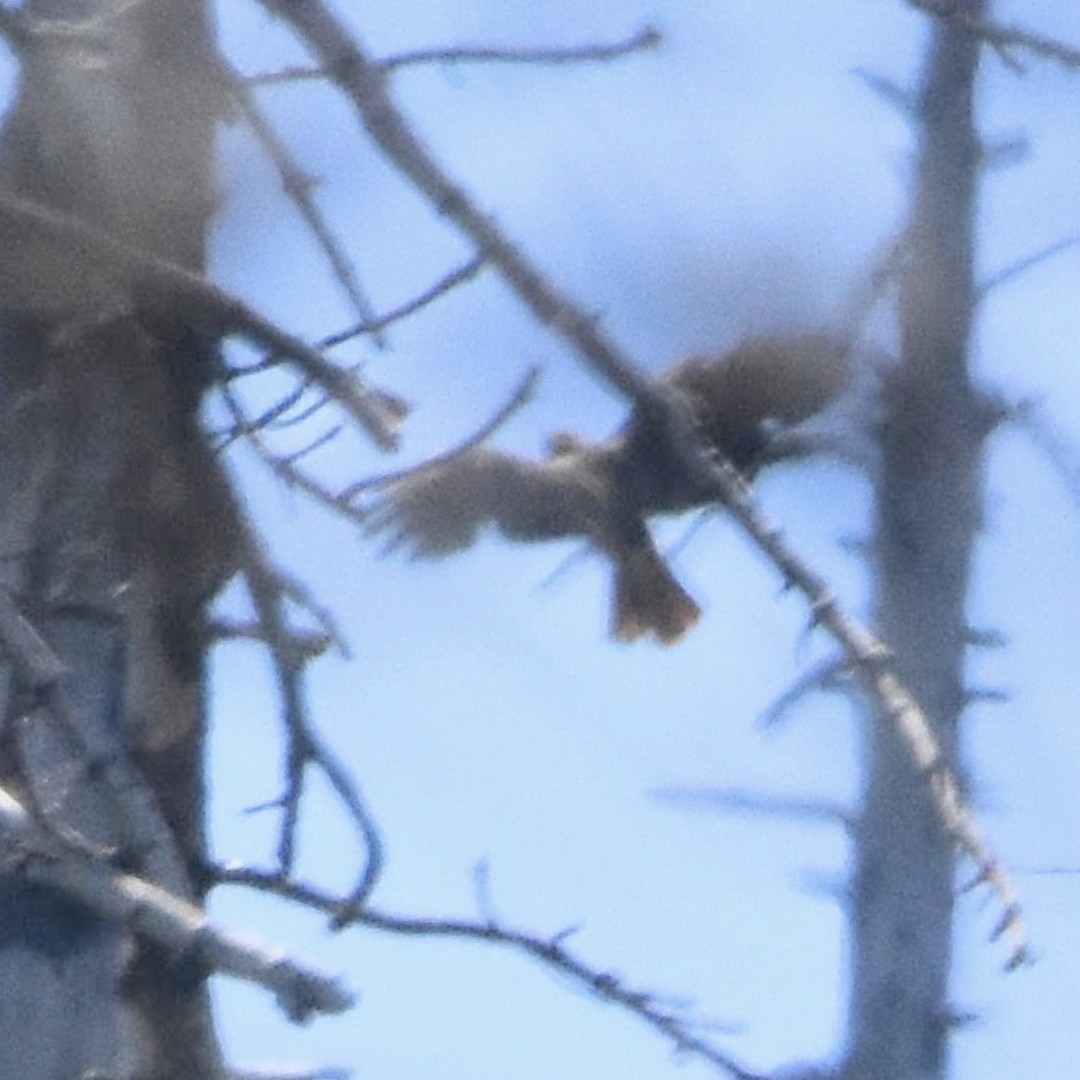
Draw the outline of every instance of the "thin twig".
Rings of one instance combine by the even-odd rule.
[[[695,788],[676,787],[655,789],[650,794],[665,801],[717,812],[746,815],[779,817],[801,823],[839,824],[849,833],[857,829],[858,817],[836,802],[816,797],[804,797],[747,791],[739,789]]]
[[[388,90],[388,77],[378,63],[368,57],[325,3],[312,0],[299,6],[282,0],[258,0],[264,8],[290,23],[322,63],[331,79],[352,102],[364,127],[386,156],[434,206],[487,257],[541,323],[549,326],[585,357],[594,370],[614,388],[636,401],[656,398],[647,379],[600,330],[595,319],[583,313],[533,266],[434,159],[393,103]]]
[[[341,245],[312,195],[314,180],[303,171],[250,91],[248,81],[220,57],[217,64],[229,91],[251,130],[274,164],[284,190],[299,211],[327,260],[336,279],[362,322],[371,323],[375,318],[373,307],[360,283],[357,271],[345,248]],[[377,331],[372,335],[377,344],[383,343]]]
[[[454,64],[461,63],[499,63],[555,65],[613,61],[640,52],[657,48],[662,42],[662,35],[656,27],[646,25],[625,40],[608,44],[598,43],[581,46],[567,46],[542,49],[530,48],[458,47],[414,50],[382,59],[379,63],[387,71],[399,70],[404,67],[430,63]],[[251,76],[247,81],[252,85],[257,86],[327,79],[327,72],[320,68],[294,66],[274,72]]]
[[[482,256],[474,256],[462,265],[449,272],[422,293],[380,317],[365,321],[345,330],[334,333],[320,340],[319,347],[325,349],[333,347],[361,335],[378,333],[395,323],[412,315],[476,276],[484,266],[486,259]]]
[[[395,71],[407,66],[427,64],[494,63],[554,65],[598,62],[604,63],[624,58],[635,53],[655,49],[662,43],[662,35],[656,27],[647,24],[624,41],[608,44],[594,44],[545,48],[449,47],[412,50],[381,59],[379,63],[384,70]]]
[[[407,477],[433,469],[459,457],[486,441],[516,413],[531,400],[539,379],[540,369],[534,366],[528,370],[511,395],[483,425],[465,439],[450,449],[433,456],[416,465],[402,469],[382,473],[352,484],[337,495],[336,500],[348,505],[364,492],[379,489],[398,482]]]
[[[1038,402],[1028,401],[1014,409],[1014,420],[1027,436],[1035,447],[1045,458],[1063,485],[1068,496],[1076,506],[1080,508],[1080,447],[1052,422]]]
[[[285,455],[283,459],[288,465],[294,465],[303,458],[311,455],[337,438],[343,430],[339,424],[335,426],[317,436],[300,448]]]
[[[834,690],[838,687],[840,676],[850,672],[850,662],[846,656],[833,656],[824,659],[803,674],[763,711],[758,720],[759,728],[768,729],[776,727],[792,707],[812,692]]]
[[[239,334],[274,356],[290,360],[337,401],[383,449],[394,449],[401,417],[380,391],[368,387],[353,375],[328,361],[318,350],[272,322],[237,297],[227,293],[190,270],[136,248],[79,219],[10,193],[0,193],[0,220],[30,226],[62,242],[85,247],[98,257],[130,273],[133,292],[152,308],[162,307],[181,313],[186,322],[224,335]]]
[[[253,530],[247,525],[244,544],[243,571],[250,595],[266,638],[277,678],[287,741],[285,789],[282,796],[283,821],[279,836],[278,859],[282,873],[290,875],[296,858],[296,834],[307,768],[313,765],[321,771],[349,815],[363,842],[365,859],[359,878],[347,902],[350,910],[362,908],[378,880],[384,861],[382,838],[374,820],[354,780],[335,755],[317,734],[310,720],[306,702],[303,659],[291,648],[283,601],[288,589],[280,575],[270,564]]]
[[[503,926],[498,922],[401,917],[367,907],[349,912],[347,922],[398,935],[472,940],[507,947],[525,954],[578,984],[605,1002],[624,1009],[667,1039],[677,1051],[700,1059],[734,1080],[768,1080],[763,1076],[747,1069],[696,1032],[707,1026],[661,1006],[661,999],[651,992],[633,989],[612,973],[592,968],[565,948],[566,932],[544,938]],[[243,866],[227,865],[210,867],[211,876],[219,884],[239,885],[270,893],[327,913],[339,924],[343,901],[321,890],[298,881]],[[722,1029],[721,1025],[710,1024],[710,1030]]]
[[[1075,247],[1080,244],[1080,237],[1069,237],[1040,249],[1034,253],[1012,263],[997,271],[979,285],[977,300],[982,301],[993,291],[1017,279],[1030,270]]]
[[[216,618],[208,622],[206,629],[208,639],[213,642],[251,641],[266,645],[266,636],[259,621]],[[295,649],[304,663],[325,654],[333,643],[331,637],[323,631],[314,632],[293,630],[290,634],[289,646]]]
[[[330,512],[360,526],[366,525],[367,516],[363,510],[351,506],[313,476],[271,449],[263,435],[263,428],[258,421],[248,418],[237,395],[228,384],[223,384],[220,389],[222,398],[232,418],[232,429],[225,443],[242,438],[251,446],[257,456],[286,487],[300,491]]]

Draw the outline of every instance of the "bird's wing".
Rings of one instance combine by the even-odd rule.
[[[662,380],[700,404],[706,424],[712,418],[723,427],[725,420],[734,425],[774,419],[789,424],[800,423],[829,405],[844,389],[850,380],[852,360],[850,343],[827,333],[810,333],[787,337],[766,337],[749,339],[728,353],[715,357],[692,356],[675,364],[664,373]]]
[[[521,541],[540,541],[566,536],[595,534],[609,505],[605,476],[588,453],[559,455],[540,463],[483,448],[475,448],[405,477],[389,487],[373,511],[368,524],[368,533],[385,535],[387,552],[402,549],[415,558],[438,558],[470,547],[483,527],[493,526],[509,538]]]
[[[752,473],[761,462],[767,445],[775,431],[803,422],[829,405],[845,389],[851,374],[851,350],[848,343],[826,334],[807,334],[790,337],[767,337],[748,340],[730,352],[717,356],[691,356],[675,364],[663,374],[662,381],[683,396],[691,410],[701,435],[743,470]]]

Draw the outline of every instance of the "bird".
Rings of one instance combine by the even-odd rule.
[[[628,643],[651,634],[661,645],[677,642],[701,619],[701,608],[674,576],[653,542],[647,520],[654,515],[681,512],[716,502],[716,490],[689,473],[651,414],[637,405],[621,429],[608,439],[592,443],[571,432],[557,432],[548,438],[545,457],[534,460],[481,445],[407,472],[388,484],[369,511],[365,530],[383,539],[383,552],[403,552],[416,559],[439,559],[468,549],[491,527],[511,542],[541,542],[567,537],[585,537],[615,567],[610,630],[615,640]],[[682,402],[702,448],[725,458],[748,482],[776,456],[771,451],[783,434],[824,410],[841,395],[851,377],[850,343],[828,332],[753,337],[724,352],[692,354],[677,361],[658,376],[658,388]]]

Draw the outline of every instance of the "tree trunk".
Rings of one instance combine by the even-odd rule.
[[[900,284],[901,361],[885,386],[876,515],[876,603],[881,636],[893,652],[899,673],[933,720],[942,753],[955,764],[958,722],[965,703],[966,597],[971,556],[979,524],[981,490],[980,455],[990,413],[969,379],[968,342],[973,305],[972,236],[979,149],[973,122],[973,92],[980,44],[947,21],[935,22],[919,99],[921,136],[913,209]],[[894,732],[881,719],[870,717],[865,736],[866,782],[858,840],[851,923],[853,978],[846,1080],[939,1080],[947,1074],[950,1019],[948,993],[955,870],[951,844],[933,810],[926,777],[917,775]],[[983,4],[970,0],[957,6],[979,19]]]
[[[0,257],[0,463],[0,583],[66,667],[62,679],[43,687],[13,667],[2,672],[4,729],[0,744],[0,783],[19,796],[59,835],[192,898],[200,894],[191,873],[202,853],[203,609],[229,568],[227,529],[219,527],[229,496],[199,427],[197,405],[212,375],[212,345],[140,294],[139,284],[75,245],[47,240],[28,226],[7,228]],[[34,30],[20,50],[20,93],[0,136],[0,187],[82,219],[160,257],[201,272],[212,202],[213,140],[219,112],[209,11],[203,0],[156,0],[121,6],[100,0],[27,0],[20,12]],[[20,881],[17,852],[2,851],[0,866],[0,1076],[27,1080],[213,1078],[223,1075],[201,973],[195,965],[158,955],[122,928],[90,916],[56,894]]]

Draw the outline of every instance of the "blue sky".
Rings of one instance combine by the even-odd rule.
[[[675,649],[607,642],[607,569],[571,544],[521,548],[490,541],[453,562],[415,565],[393,560],[274,484],[242,454],[235,463],[278,559],[303,577],[344,623],[355,659],[323,661],[313,683],[320,728],[353,767],[385,832],[390,863],[375,898],[380,907],[415,915],[475,915],[473,866],[486,860],[493,906],[508,924],[546,934],[574,925],[579,954],[637,987],[695,1000],[703,1014],[738,1026],[718,1044],[760,1070],[837,1052],[843,1015],[845,837],[827,826],[717,816],[656,801],[652,788],[716,786],[819,796],[850,806],[857,792],[855,718],[841,699],[807,701],[778,732],[756,726],[759,713],[830,646],[805,630],[806,612],[723,518],[712,519],[676,556],[677,573],[707,610],[700,628]],[[432,67],[398,74],[396,96],[445,163],[524,249],[643,365],[656,370],[688,349],[727,347],[749,333],[830,323],[902,218],[913,141],[905,122],[852,73],[858,67],[913,86],[925,30],[898,0],[577,2],[383,0],[353,14],[355,28],[377,53],[433,44],[555,45],[621,38],[649,21],[665,32],[663,49],[607,67]],[[975,798],[991,841],[1016,871],[1041,962],[1010,979],[997,972],[1003,954],[985,941],[996,913],[976,896],[960,902],[956,1007],[982,1018],[955,1042],[956,1077],[1068,1076],[1080,1043],[1071,1008],[1080,944],[1075,925],[1080,878],[1036,875],[1033,870],[1080,865],[1075,835],[1080,551],[1077,509],[1022,433],[1003,431],[989,457],[986,536],[979,550],[972,620],[1009,635],[1006,649],[972,658],[972,683],[1016,692],[1006,705],[973,708],[965,735]],[[361,1077],[649,1080],[713,1076],[631,1020],[516,955],[478,945],[329,933],[315,917],[233,892],[215,899],[216,914],[348,980],[363,1000],[351,1015],[290,1030],[258,991],[221,985],[222,1029],[237,1061],[348,1065]],[[411,461],[456,440],[487,417],[530,364],[545,368],[538,400],[498,435],[497,445],[532,454],[555,426],[605,436],[624,410],[492,277],[486,276],[393,332],[387,352],[359,348],[371,377],[414,402],[403,453]],[[329,92],[308,86],[266,93],[282,132],[320,181],[320,200],[352,250],[376,305],[385,310],[421,291],[468,254],[463,244],[360,142],[352,116]],[[988,138],[1030,137],[1027,160],[986,180],[978,261],[984,275],[1077,232],[1077,80],[1034,61],[1020,78],[990,58],[982,86],[982,121]],[[256,146],[235,128],[225,139],[215,275],[286,326],[314,338],[351,319]],[[974,347],[978,371],[1007,395],[1037,398],[1066,433],[1080,422],[1075,251],[1036,269],[987,298]],[[278,793],[276,716],[265,661],[246,646],[228,646],[217,657],[214,798],[217,854],[263,862],[274,822],[241,811]],[[841,466],[818,462],[763,478],[760,500],[857,612],[866,610],[864,569],[837,541],[866,534],[867,482]],[[247,71],[298,59],[284,34],[252,6],[228,5],[225,41]],[[304,872],[333,886],[348,880],[356,853],[332,806],[317,800],[307,826]],[[1080,43],[1080,15],[1063,4],[999,4],[1001,15]],[[388,466],[372,451],[341,445],[321,460],[327,475],[357,478]],[[684,536],[686,522],[660,530],[669,544]]]

